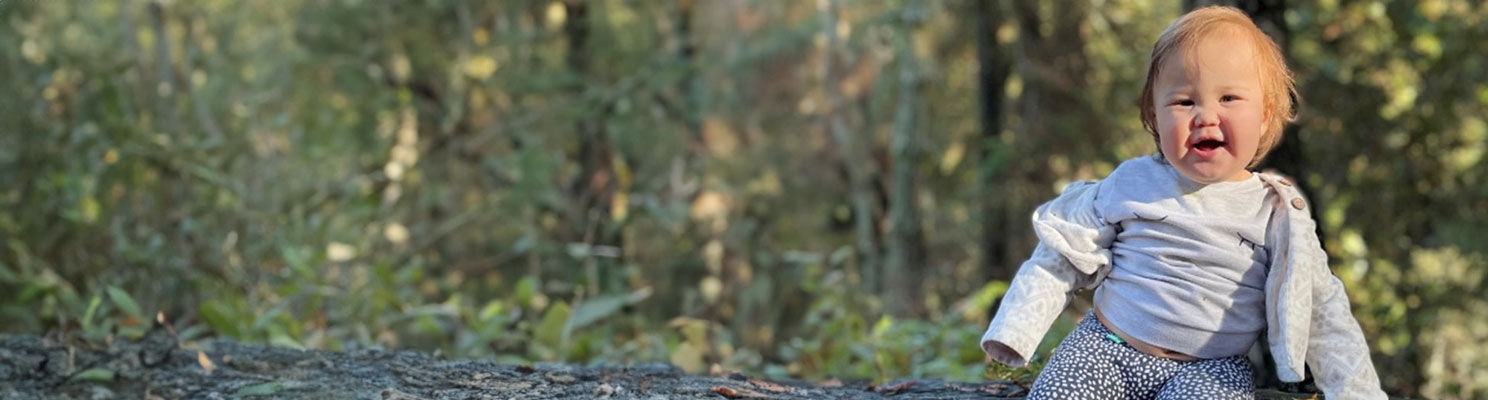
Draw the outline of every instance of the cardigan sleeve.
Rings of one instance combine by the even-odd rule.
[[[1068,294],[1077,288],[1089,284],[1093,276],[1081,273],[1057,252],[1045,244],[1039,244],[1029,259],[1023,263],[1002,300],[1000,307],[981,340],[981,347],[990,357],[1000,363],[1014,367],[1024,367],[1055,319],[1068,302]]]
[[[1084,274],[1094,275],[1098,278],[1089,283],[1091,288],[1109,272],[1111,264],[1111,246],[1116,234],[1115,226],[1108,224],[1099,214],[1096,206],[1097,196],[1100,191],[1100,181],[1079,181],[1068,185],[1060,196],[1038,208],[1033,217],[1033,228],[1041,243],[1053,249],[1065,258],[1073,266]]]
[[[1285,240],[1287,251],[1279,252],[1272,264],[1274,278],[1268,278],[1268,296],[1278,296],[1275,300],[1268,299],[1268,313],[1273,313],[1269,320],[1271,324],[1294,325],[1269,327],[1272,343],[1279,374],[1283,381],[1301,381],[1302,375],[1301,360],[1310,367],[1317,385],[1329,399],[1388,399],[1380,386],[1367,343],[1353,314],[1343,284],[1328,268],[1328,259],[1315,233],[1315,223],[1304,210],[1306,205],[1301,192],[1275,174],[1262,174],[1264,178],[1290,203],[1278,203],[1279,213],[1273,223],[1285,228],[1276,232],[1275,240]]]
[[[1368,346],[1357,322],[1352,313],[1342,282],[1334,276],[1328,274],[1315,281],[1314,298],[1317,306],[1313,310],[1306,362],[1311,366],[1317,386],[1331,399],[1386,399],[1373,366]]]
[[[1068,294],[1080,288],[1095,287],[1110,269],[1110,246],[1115,229],[1105,224],[1094,211],[1094,201],[1098,186],[1096,182],[1081,181],[1068,186],[1060,196],[1039,207],[1033,216],[1034,229],[1040,240],[1029,259],[1021,265],[980,343],[983,350],[994,360],[1013,367],[1025,366],[1055,319],[1068,302]]]

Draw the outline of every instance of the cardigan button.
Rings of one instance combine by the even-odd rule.
[[[1305,207],[1305,202],[1301,197],[1296,197],[1291,200],[1291,204],[1295,209],[1299,210],[1303,210]]]

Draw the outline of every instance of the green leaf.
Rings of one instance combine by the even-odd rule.
[[[593,298],[577,305],[563,330],[566,335],[574,330],[609,316],[620,310],[626,303],[626,295],[611,295]]]
[[[144,319],[141,309],[135,300],[126,292],[114,286],[110,286],[106,289],[112,302],[128,314],[140,319]]]
[[[4,263],[0,261],[0,282],[13,283],[20,281],[16,274],[11,271],[9,264]]]
[[[55,287],[47,283],[35,282],[29,282],[21,291],[15,300],[18,302],[27,302],[42,296],[46,294]]]
[[[209,327],[198,324],[194,324],[178,330],[179,340],[183,342],[192,341],[205,336]]]
[[[300,350],[304,350],[306,348],[293,338],[286,334],[283,330],[276,327],[274,329],[270,329],[268,343],[274,346],[291,348]]]
[[[991,306],[995,301],[1003,296],[1007,292],[1010,287],[1008,282],[994,280],[986,284],[977,294],[976,300],[973,302],[976,307],[985,309]]]
[[[95,294],[91,299],[89,305],[82,318],[80,324],[84,332],[90,331],[92,327],[92,320],[97,310],[101,303],[101,298]]]
[[[534,298],[537,292],[538,280],[532,276],[525,276],[516,284],[515,292],[518,303],[524,306],[531,306],[533,298]]]
[[[539,343],[545,345],[551,349],[559,349],[564,340],[564,330],[570,315],[570,308],[564,301],[558,301],[550,307],[544,315],[540,323],[534,332],[534,339]]]
[[[79,380],[98,381],[102,382],[107,381],[113,381],[116,375],[114,371],[103,368],[92,368],[79,373],[75,375],[70,379],[75,380]]]
[[[282,245],[278,248],[282,258],[294,273],[298,274],[298,277],[307,282],[317,282],[315,274],[311,264],[311,251],[298,246]]]
[[[601,296],[586,301],[578,305],[573,312],[564,331],[564,336],[575,330],[614,314],[624,306],[636,303],[648,297],[651,292],[648,287],[628,294]]]
[[[871,337],[876,340],[881,339],[888,330],[894,325],[894,321],[892,317],[887,315],[881,317],[872,330]]]
[[[283,386],[280,382],[274,381],[241,387],[233,393],[236,396],[263,396],[272,395],[282,390]]]
[[[495,317],[503,312],[503,303],[499,300],[492,300],[485,305],[479,313],[478,317],[480,321],[487,321]]]
[[[220,334],[231,337],[239,337],[240,333],[236,319],[232,316],[230,307],[223,302],[218,300],[210,300],[201,304],[198,309],[203,319],[212,330]]]
[[[695,374],[704,371],[703,350],[696,348],[693,344],[684,342],[679,344],[670,356],[670,362],[675,365],[681,368],[686,372]]]

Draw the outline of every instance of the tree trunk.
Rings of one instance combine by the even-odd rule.
[[[879,250],[877,221],[879,213],[875,200],[871,177],[875,175],[872,163],[868,162],[865,152],[861,150],[865,141],[871,141],[873,137],[855,138],[846,126],[841,113],[845,109],[839,87],[839,77],[835,70],[833,61],[839,45],[836,30],[836,0],[824,0],[820,2],[823,31],[827,39],[823,60],[823,76],[828,107],[824,115],[827,127],[841,152],[843,167],[849,179],[859,259],[858,265],[866,291],[877,293],[882,289],[879,273],[881,255]]]
[[[1052,10],[1059,10],[1046,18],[1039,14],[1040,6],[1038,0],[1016,0],[1013,11],[1019,27],[1019,46],[1018,73],[1025,84],[1019,102],[1021,118],[1017,135],[1013,138],[1007,174],[1003,181],[1005,206],[1004,247],[1007,259],[1018,260],[1028,257],[1036,243],[1028,217],[1037,205],[1057,194],[1051,189],[1054,178],[1047,157],[1057,155],[1073,158],[1090,158],[1111,146],[1097,115],[1082,97],[1087,84],[1088,65],[1084,54],[1085,42],[1081,32],[1088,10],[1086,1],[1059,0]]]
[[[593,115],[578,116],[576,125],[580,146],[575,157],[579,164],[579,172],[568,185],[567,231],[562,240],[573,242],[582,242],[591,246],[611,246],[618,249],[618,235],[607,229],[610,205],[615,188],[612,166],[613,149],[603,123],[611,108],[611,104],[603,104],[596,107],[599,111]],[[595,50],[588,46],[590,31],[588,12],[589,3],[584,1],[564,1],[566,15],[564,30],[569,45],[566,54],[568,67],[579,77],[588,77],[594,75],[588,52]],[[590,296],[598,294],[601,277],[593,254],[588,254],[583,262],[587,283],[586,288]],[[574,83],[571,90],[573,98],[584,99],[587,85]]]
[[[701,152],[703,147],[701,94],[698,76],[699,72],[697,54],[697,38],[693,31],[692,20],[695,13],[695,2],[691,0],[681,0],[678,4],[676,16],[677,20],[675,31],[678,45],[677,55],[685,66],[685,73],[678,85],[682,96],[681,116],[686,124],[687,135],[685,142],[690,150],[683,153],[690,159],[694,153]]]
[[[1006,144],[1000,137],[1005,121],[1004,109],[1006,84],[1011,68],[1010,56],[1003,45],[997,42],[996,33],[1003,20],[1003,11],[994,0],[977,0],[973,12],[976,46],[976,53],[979,64],[978,87],[981,126],[975,150],[979,160],[978,177],[978,190],[981,203],[981,241],[983,281],[990,280],[1010,281],[1018,265],[1007,256],[1004,239],[1005,219],[1002,210],[1006,207],[1001,184]]]
[[[127,78],[123,80],[135,85],[131,93],[131,101],[122,102],[126,108],[124,115],[137,125],[140,120],[140,108],[146,107],[151,97],[145,89],[149,85],[141,82],[145,82],[144,76],[148,70],[147,61],[138,38],[138,30],[134,16],[135,4],[133,0],[125,0],[119,4],[120,26],[121,34],[125,44],[125,50],[134,65],[134,69],[130,72],[136,79]]]
[[[157,81],[153,91],[156,99],[156,126],[163,131],[174,134],[179,126],[178,122],[179,118],[174,106],[173,98],[175,89],[174,79],[175,73],[171,59],[170,50],[169,36],[166,30],[163,6],[160,1],[151,1],[148,6],[152,30],[154,34],[157,59],[156,63]]]
[[[899,68],[900,92],[895,116],[891,149],[893,155],[889,210],[890,236],[888,243],[888,262],[884,273],[889,291],[885,304],[889,313],[904,315],[909,305],[919,304],[919,280],[911,278],[910,270],[915,266],[923,267],[926,257],[925,242],[917,205],[916,172],[921,160],[923,152],[916,137],[920,127],[920,93],[923,88],[923,79],[910,36],[911,31],[919,25],[917,3],[911,3],[903,12],[903,23],[893,40]]]

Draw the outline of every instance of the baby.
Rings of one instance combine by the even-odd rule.
[[[1279,48],[1242,13],[1233,8],[1209,7],[1187,13],[1168,27],[1155,44],[1141,100],[1142,122],[1155,139],[1159,153],[1125,161],[1103,181],[1074,183],[1034,213],[1033,226],[1040,243],[1018,273],[980,344],[993,360],[1015,367],[1025,365],[1073,290],[1094,287],[1094,308],[1061,343],[1035,383],[1027,399],[1251,399],[1254,395],[1251,366],[1244,355],[1265,332],[1281,381],[1301,382],[1308,364],[1317,384],[1330,399],[1385,399],[1341,282],[1330,273],[1303,196],[1284,177],[1251,171],[1279,141],[1284,124],[1293,120],[1294,85]]]

